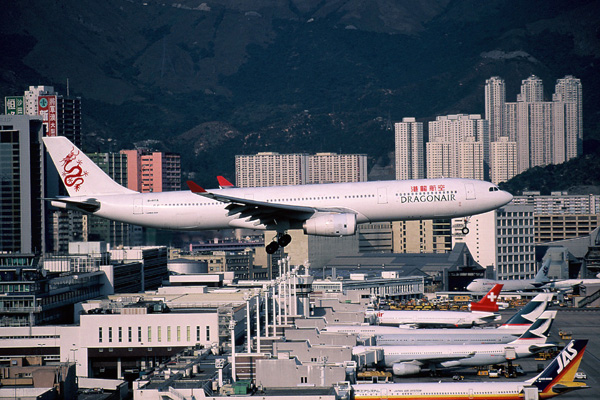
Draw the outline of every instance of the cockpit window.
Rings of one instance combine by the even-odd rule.
[[[490,187],[489,190],[490,192],[495,191],[499,191],[499,188],[497,187]]]

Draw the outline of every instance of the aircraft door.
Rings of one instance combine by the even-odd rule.
[[[471,388],[468,389],[469,395],[469,399],[473,399],[474,397],[474,390]]]
[[[378,204],[386,204],[388,203],[387,196],[387,188],[385,187],[382,187],[378,188]]]
[[[143,214],[143,199],[134,199],[133,206],[133,214],[138,214],[136,215]]]
[[[465,185],[466,195],[466,200],[472,200],[476,199],[474,184],[470,183],[466,183]]]

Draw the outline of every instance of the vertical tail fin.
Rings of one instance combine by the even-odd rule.
[[[233,184],[224,177],[222,176],[217,176],[217,178],[220,188],[223,189],[231,188],[235,187]]]
[[[556,317],[557,311],[545,311],[519,338],[511,343],[520,343],[524,342],[531,343],[546,343],[547,340],[550,333],[550,330],[555,317]]]
[[[66,138],[61,136],[54,137],[44,137],[43,141],[70,197],[81,197],[108,194],[118,194],[133,193],[135,192],[122,186],[117,183],[101,169],[88,158],[85,154]]]
[[[550,281],[549,277],[548,276],[549,269],[551,262],[551,257],[548,257],[543,263],[540,269],[537,274],[536,274],[534,279],[536,283],[544,283]]]
[[[526,382],[538,387],[538,390],[543,393],[547,393],[551,391],[556,394],[587,387],[582,382],[573,382],[575,374],[578,368],[585,350],[588,340],[572,340],[540,374]]]
[[[495,284],[492,288],[480,301],[476,302],[471,302],[469,305],[471,311],[482,311],[495,312],[499,310],[497,300],[503,286],[503,284]]]
[[[516,326],[527,326],[533,324],[534,321],[539,318],[546,309],[553,296],[553,293],[540,293],[525,306],[499,327],[499,329],[515,327]]]

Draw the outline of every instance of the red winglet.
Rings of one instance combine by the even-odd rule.
[[[194,182],[190,180],[186,181],[186,182],[190,190],[194,193],[204,193],[207,191]]]
[[[224,177],[222,176],[217,176],[217,179],[220,187],[223,188],[233,187],[235,186]]]

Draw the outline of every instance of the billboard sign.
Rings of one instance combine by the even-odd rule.
[[[6,96],[5,99],[5,115],[24,115],[25,113],[24,100],[24,96]]]
[[[46,136],[57,136],[57,95],[50,95],[48,96],[39,96],[38,103],[39,115],[42,116],[43,122],[46,127]]]

